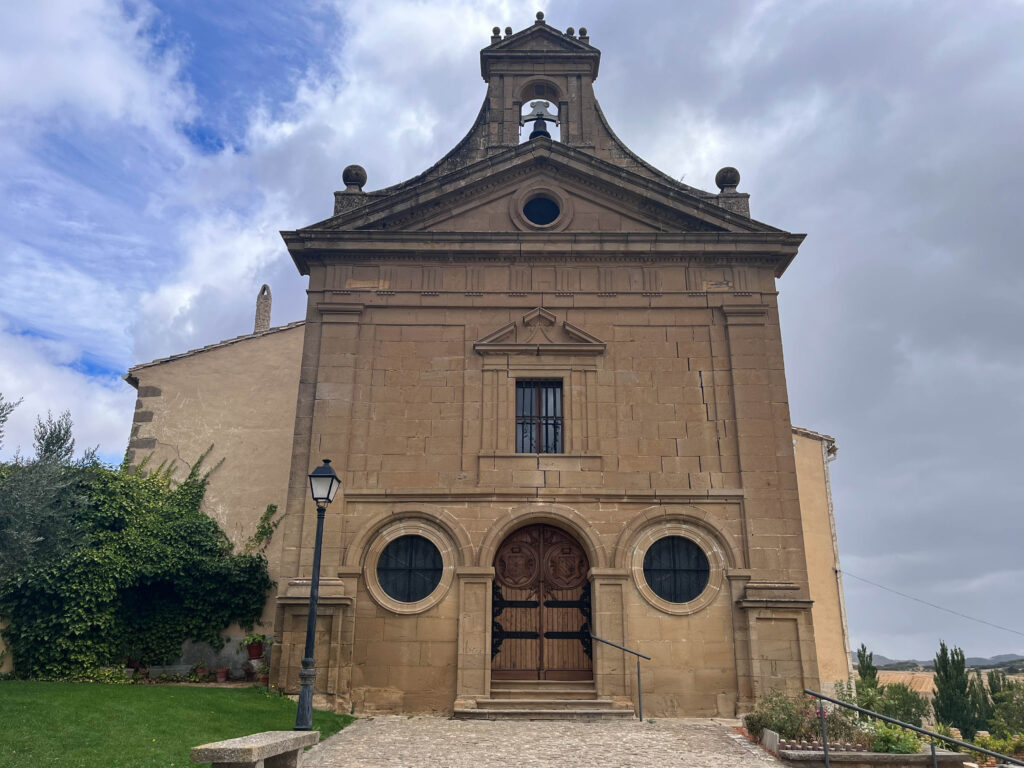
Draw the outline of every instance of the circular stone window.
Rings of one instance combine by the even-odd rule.
[[[508,198],[508,212],[514,226],[523,231],[546,232],[564,231],[573,220],[573,206],[572,197],[564,190],[554,186],[535,186],[529,183]]]
[[[430,596],[440,584],[443,572],[442,556],[435,544],[423,536],[417,535],[404,535],[388,543],[378,558],[376,572],[379,585],[387,596],[401,603],[416,603]]]
[[[661,599],[674,604],[689,603],[701,595],[707,586],[710,578],[710,563],[703,549],[693,541],[682,536],[673,535],[658,539],[648,548],[643,560],[643,574],[648,587]]]
[[[561,210],[557,201],[550,197],[545,195],[539,195],[528,200],[523,207],[523,214],[528,221],[537,226],[546,226],[552,223],[559,217]]]

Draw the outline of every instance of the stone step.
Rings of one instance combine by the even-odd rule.
[[[537,698],[522,698],[514,699],[490,698],[477,699],[477,708],[484,709],[497,709],[512,710],[526,709],[537,710],[606,709],[619,708],[609,699],[577,699]]]
[[[566,699],[589,700],[597,699],[597,693],[592,686],[590,689],[552,687],[539,689],[535,688],[508,688],[492,683],[491,690],[491,699],[510,699],[508,700],[537,698],[556,699]]]
[[[518,720],[580,720],[591,721],[612,719],[616,720],[633,718],[634,714],[631,709],[510,709],[455,709],[453,715],[455,719]]]
[[[595,684],[594,680],[572,681],[548,680],[492,680],[491,687],[496,688],[526,690],[540,690],[552,688],[561,688],[585,691],[595,690]]]

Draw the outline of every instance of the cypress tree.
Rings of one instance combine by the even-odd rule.
[[[878,688],[877,668],[873,662],[873,653],[867,651],[866,645],[862,643],[860,647],[857,651],[857,669],[861,684],[873,688]]]
[[[969,677],[965,665],[964,651],[955,645],[951,651],[942,640],[940,642],[940,649],[935,657],[934,696],[932,704],[937,721],[951,727],[958,728],[965,739],[973,738],[976,731],[976,717],[971,704]]]
[[[975,669],[975,675],[969,679],[969,695],[974,722],[975,730],[988,730],[990,721],[994,713],[994,706],[989,693],[986,689],[980,670]]]

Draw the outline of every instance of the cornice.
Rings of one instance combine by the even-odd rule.
[[[499,233],[399,232],[378,232],[305,229],[281,234],[300,273],[308,276],[311,264],[400,260],[420,260],[452,262],[588,262],[613,263],[618,261],[643,262],[734,263],[772,267],[777,278],[782,275],[795,256],[805,235],[780,232],[716,233],[693,232],[687,233],[543,233],[521,232]]]
[[[605,345],[585,344],[478,344],[474,344],[474,351],[481,355],[505,355],[514,354],[531,355],[588,356],[598,356],[604,354]]]
[[[745,492],[741,489],[712,489],[698,493],[675,491],[629,491],[622,489],[567,490],[560,492],[549,489],[540,489],[535,493],[522,489],[498,489],[490,487],[464,490],[414,489],[351,489],[346,487],[344,500],[371,503],[406,503],[427,502],[437,504],[446,501],[459,502],[467,500],[482,501],[516,501],[546,503],[573,502],[604,502],[615,500],[623,502],[649,504],[653,502],[692,504],[733,504],[742,502]]]
[[[741,608],[749,610],[760,609],[785,609],[810,610],[813,604],[813,600],[807,599],[797,599],[761,598],[752,599],[748,598],[743,598],[736,601],[736,605]]]

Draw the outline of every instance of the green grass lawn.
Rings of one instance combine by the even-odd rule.
[[[147,768],[153,766],[190,766],[188,753],[193,746],[270,730],[292,730],[297,705],[290,700],[259,687],[245,688],[224,688],[163,685],[117,685],[23,681],[0,681],[0,768],[38,766],[66,766],[70,768]],[[313,726],[325,738],[343,728],[355,719],[347,715],[315,711]]]

